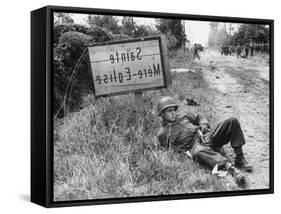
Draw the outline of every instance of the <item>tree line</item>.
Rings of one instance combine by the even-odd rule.
[[[255,45],[257,51],[268,51],[269,41],[269,26],[260,24],[236,24],[226,23],[210,22],[209,42],[209,47],[217,47],[227,45],[235,46],[248,44],[251,43]]]

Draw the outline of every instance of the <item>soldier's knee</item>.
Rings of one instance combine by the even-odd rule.
[[[193,152],[193,156],[195,157],[199,157],[197,156],[199,155],[201,151],[199,150],[194,150]]]
[[[198,161],[200,158],[201,151],[197,150],[195,152],[194,150],[191,154],[192,158],[194,161]]]
[[[192,155],[194,159],[198,159],[199,155],[200,157],[203,152],[204,154],[204,150],[207,149],[203,146],[199,144],[195,146],[194,147],[192,151]]]
[[[238,119],[234,117],[231,117],[226,120],[228,123],[233,123],[231,124],[235,123],[233,124],[239,124],[239,123]]]

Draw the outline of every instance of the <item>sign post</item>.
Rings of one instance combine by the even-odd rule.
[[[170,71],[167,56],[167,50],[165,37],[161,36],[156,36],[152,37],[148,37],[108,43],[104,45],[93,46],[88,48],[90,65],[92,76],[93,77],[94,93],[96,97],[107,96],[111,96],[134,92],[136,104],[141,105],[143,104],[142,91],[166,88],[168,84],[171,84]]]
[[[143,106],[144,102],[142,94],[142,92],[135,92],[135,102],[138,107],[139,107]]]

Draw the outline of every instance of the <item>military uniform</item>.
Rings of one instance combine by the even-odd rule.
[[[190,151],[192,159],[204,165],[214,169],[217,167],[221,170],[222,169],[227,171],[235,178],[237,185],[244,187],[246,183],[246,178],[242,172],[236,168],[242,169],[248,172],[252,172],[252,167],[246,160],[243,154],[242,147],[245,143],[245,140],[239,123],[236,118],[230,118],[217,124],[213,129],[209,130],[209,121],[200,114],[195,115],[191,113],[187,113],[183,115],[177,114],[176,113],[178,106],[174,100],[170,96],[160,98],[157,105],[158,115],[163,118],[162,125],[157,135],[161,146],[167,149],[172,149],[178,152],[185,152]],[[221,154],[215,151],[230,142],[236,156],[234,165],[228,161]],[[206,132],[205,135],[198,135],[199,131]]]
[[[249,50],[249,46],[250,45],[246,44],[245,49],[245,58],[248,58]]]
[[[200,61],[199,50],[199,46],[198,48],[195,44],[194,49],[194,53],[193,60],[195,60],[196,56]]]
[[[216,151],[224,145],[230,142],[233,148],[241,148],[241,146],[245,144],[245,140],[239,123],[236,118],[230,118],[219,123],[214,127],[211,131],[204,135],[204,144],[197,134],[197,130],[200,126],[204,125],[210,125],[206,118],[199,114],[195,115],[191,113],[188,113],[184,115],[177,114],[175,122],[171,123],[164,120],[162,122],[162,126],[159,131],[157,135],[160,145],[166,149],[170,148],[178,152],[182,152],[191,151],[192,159],[202,164],[211,168],[217,165],[222,165],[226,163],[226,158]]]
[[[237,58],[241,57],[242,48],[243,47],[239,45],[237,48],[236,53],[237,51]]]
[[[249,47],[250,49],[251,56],[253,57],[254,51],[254,46],[252,42]]]

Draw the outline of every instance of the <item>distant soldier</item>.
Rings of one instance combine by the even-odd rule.
[[[248,172],[252,172],[252,166],[247,162],[243,153],[242,147],[245,143],[244,135],[241,129],[239,121],[235,118],[229,118],[217,124],[211,129],[208,120],[200,114],[195,115],[189,112],[183,114],[177,114],[178,105],[176,103],[171,97],[162,97],[158,102],[157,108],[158,112],[158,116],[162,116],[162,125],[157,135],[161,147],[165,149],[171,149],[176,152],[190,154],[193,160],[214,170],[218,168],[227,171],[235,178],[238,185],[242,185],[246,182],[245,177],[239,168]],[[234,165],[218,152],[223,146],[229,143],[234,150],[235,155],[235,163]]]
[[[247,59],[248,58],[249,50],[249,45],[250,44],[246,43],[245,48],[245,58]]]
[[[232,46],[230,48],[230,55],[234,54],[235,52],[235,48],[236,47]]]
[[[241,57],[242,50],[242,46],[240,43],[237,47],[236,51],[237,53],[237,58]]]
[[[254,46],[253,42],[251,42],[249,48],[250,48],[250,52],[252,58],[253,56],[254,50]]]
[[[194,61],[196,57],[200,60],[199,52],[200,50],[200,46],[199,48],[197,44],[194,44],[194,54],[193,59]]]

